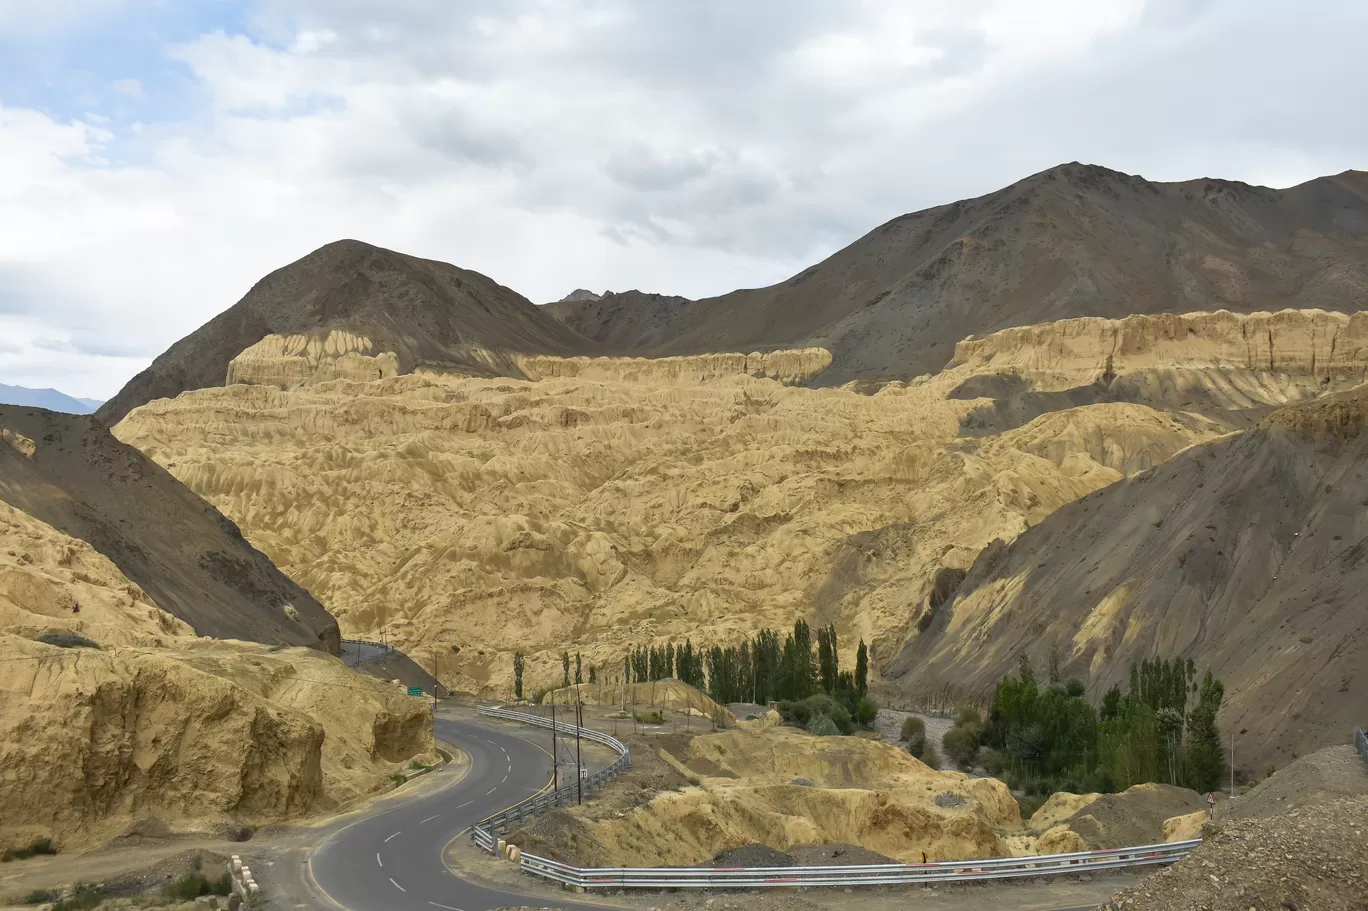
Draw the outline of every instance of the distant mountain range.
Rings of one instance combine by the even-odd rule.
[[[527,355],[645,357],[817,347],[828,349],[833,363],[813,381],[817,386],[905,379],[942,370],[960,340],[1002,329],[1077,317],[1225,310],[1243,313],[1298,308],[1355,311],[1368,296],[1368,172],[1350,171],[1279,190],[1212,178],[1163,184],[1076,161],[1038,173],[994,193],[900,216],[780,284],[696,301],[657,293],[576,290],[559,302],[540,307],[484,275],[347,239],[330,244],[264,277],[238,303],[168,349],[95,413],[109,427],[146,401],[233,382],[299,383],[312,375],[366,379],[423,370],[490,376],[520,376],[519,358]],[[229,365],[260,342],[237,370]]]
[[[76,414],[91,414],[103,404],[101,400],[73,397],[51,388],[38,389],[0,384],[0,404],[40,407],[52,411]]]

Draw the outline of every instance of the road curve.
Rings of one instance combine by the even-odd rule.
[[[437,737],[461,747],[470,755],[471,769],[461,782],[426,799],[402,803],[365,818],[334,833],[314,853],[308,865],[314,882],[334,903],[352,911],[479,911],[527,903],[528,896],[488,889],[456,877],[442,862],[443,847],[471,824],[540,791],[551,776],[551,758],[544,750],[527,740],[492,726],[437,718]],[[569,903],[556,903],[567,908],[588,907]]]
[[[497,727],[440,718],[436,722],[438,738],[459,746],[470,755],[471,769],[461,782],[424,799],[401,802],[332,833],[313,854],[308,865],[313,882],[335,905],[353,911],[476,911],[529,904],[583,911],[604,911],[604,906],[549,900],[545,897],[490,889],[459,878],[446,867],[442,858],[444,846],[475,822],[540,791],[551,777],[551,758],[540,746]],[[1096,905],[1056,907],[1053,911],[1088,911]]]

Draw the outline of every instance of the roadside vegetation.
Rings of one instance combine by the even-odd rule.
[[[972,710],[962,711],[942,741],[947,757],[964,769],[978,764],[1029,795],[1042,796],[1061,790],[1076,793],[1121,791],[1141,782],[1167,783],[1206,792],[1219,787],[1226,769],[1216,717],[1224,698],[1224,685],[1208,671],[1199,679],[1192,660],[1154,658],[1132,667],[1126,692],[1114,685],[1096,707],[1086,700],[1082,681],[1061,678],[1057,657],[1052,654],[1045,684],[1038,683],[1032,665],[1023,655],[1016,674],[999,682],[986,723]]]

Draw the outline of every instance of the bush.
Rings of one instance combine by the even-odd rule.
[[[1001,750],[988,750],[983,754],[982,763],[985,770],[989,775],[995,776],[1000,776],[1007,767],[1009,756]]]
[[[20,899],[20,904],[25,905],[33,905],[44,904],[58,900],[60,897],[60,892],[56,890],[46,889],[39,889],[30,892]]]
[[[666,722],[660,710],[654,710],[649,712],[639,713],[635,715],[636,722],[644,724],[660,725]]]
[[[70,897],[59,901],[52,905],[51,911],[88,911],[100,905],[106,897],[104,891],[101,887],[79,883]]]
[[[15,860],[20,860],[39,855],[54,855],[58,853],[50,838],[40,838],[23,847],[7,849],[0,857],[0,862],[7,862]]]
[[[833,720],[823,713],[814,713],[805,728],[808,733],[817,736],[838,736],[840,732]]]
[[[838,734],[850,734],[855,728],[847,708],[831,697],[824,694],[818,694],[799,701],[784,701],[779,704],[779,711],[785,723],[806,729],[815,716],[824,715],[835,725]]]
[[[910,742],[916,734],[922,734],[924,743],[925,724],[922,718],[914,716],[907,716],[902,723],[900,733],[900,740],[906,742]]]
[[[980,713],[975,709],[971,707],[965,707],[960,709],[957,713],[955,721],[955,726],[965,726],[971,724],[982,724],[982,719]]]
[[[396,788],[402,785],[407,781],[407,777],[403,773],[395,772],[389,776]]]
[[[865,695],[858,700],[855,711],[855,720],[860,724],[864,726],[868,726],[873,723],[877,716],[878,710],[877,704],[871,696]]]
[[[939,769],[941,765],[941,760],[938,752],[933,743],[927,742],[920,757],[921,761],[931,769]]]
[[[163,892],[166,898],[184,901],[191,901],[201,896],[214,895],[229,895],[232,887],[231,876],[226,872],[221,876],[212,880],[197,872],[192,872],[178,878],[164,887]]]
[[[46,633],[37,637],[37,641],[50,645],[65,648],[84,648],[101,649],[100,645],[87,637],[72,633]]]
[[[1027,820],[1044,805],[1048,797],[1044,796],[1036,796],[1027,795],[1016,798],[1019,806],[1020,815],[1023,821]]]
[[[972,767],[979,751],[981,742],[981,726],[972,722],[965,725],[955,725],[943,736],[942,743],[948,757],[964,770]]]

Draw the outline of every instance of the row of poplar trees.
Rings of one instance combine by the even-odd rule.
[[[753,638],[731,646],[694,647],[688,638],[681,647],[671,642],[661,646],[637,647],[624,657],[623,674],[626,682],[648,682],[672,677],[703,691],[719,704],[746,702],[761,704],[790,700],[800,700],[819,692],[865,695],[868,688],[868,650],[862,639],[858,644],[855,672],[839,670],[837,633],[833,624],[818,629],[815,653],[809,624],[801,618],[781,641],[778,631],[768,628],[760,630]]]

